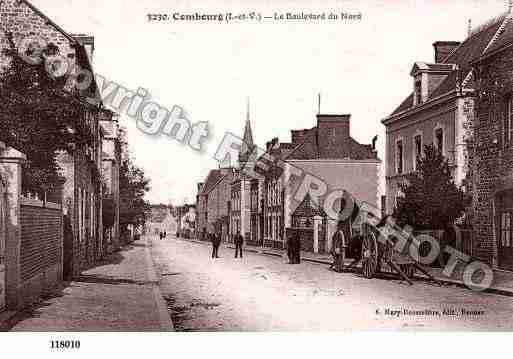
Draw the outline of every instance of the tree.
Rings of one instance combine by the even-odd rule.
[[[151,209],[149,203],[144,200],[144,196],[150,189],[149,184],[150,180],[145,177],[144,171],[132,163],[130,159],[126,159],[121,162],[119,179],[120,187],[120,227],[125,228],[129,225],[139,226],[145,223],[149,215]]]
[[[92,142],[92,135],[83,118],[83,109],[77,92],[65,91],[65,77],[55,78],[51,76],[45,61],[59,53],[58,47],[51,43],[43,49],[30,48],[26,49],[25,55],[31,55],[37,50],[42,61],[38,64],[32,64],[25,61],[16,48],[11,34],[7,34],[7,39],[10,46],[2,51],[9,65],[0,73],[0,122],[2,126],[0,133],[0,141],[21,151],[27,155],[27,161],[24,166],[22,182],[24,190],[39,193],[49,191],[61,182],[60,170],[56,160],[57,152],[62,151],[73,152],[74,148],[83,144]]]
[[[399,198],[394,213],[394,217],[400,226],[409,225],[419,230],[438,229],[445,229],[454,224],[456,220],[462,216],[470,201],[469,196],[460,188],[456,186],[451,175],[451,170],[447,161],[434,145],[429,145],[424,147],[424,157],[417,159],[417,171],[407,177],[407,181],[399,186],[405,197]]]

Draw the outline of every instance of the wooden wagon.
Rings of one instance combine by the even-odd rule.
[[[366,223],[360,224],[358,234],[351,236],[351,243],[350,245],[354,260],[349,267],[354,267],[361,262],[362,274],[365,278],[372,278],[379,273],[388,273],[397,274],[411,285],[417,270],[436,282],[438,281],[420,265],[418,258],[413,258],[412,253],[418,256],[420,249],[417,245],[412,236],[405,233],[398,233],[403,236],[399,246],[399,239],[392,234],[388,234],[384,228],[387,222],[385,218],[375,227]]]

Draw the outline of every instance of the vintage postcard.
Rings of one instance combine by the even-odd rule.
[[[513,1],[361,0],[216,1],[118,0],[0,0],[0,319],[0,343],[14,333],[169,332],[439,332],[512,331],[513,319]],[[63,334],[49,340],[50,350],[80,351],[81,341]]]

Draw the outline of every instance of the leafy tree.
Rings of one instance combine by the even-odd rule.
[[[146,178],[143,170],[132,163],[130,159],[126,159],[121,162],[120,171],[120,226],[124,228],[130,224],[137,226],[144,224],[149,216],[150,206],[148,202],[144,200],[144,196],[149,190],[149,179]]]
[[[79,100],[79,94],[65,91],[65,77],[53,78],[45,66],[45,60],[60,53],[58,47],[52,43],[42,49],[30,48],[26,49],[25,54],[30,56],[37,50],[42,60],[40,64],[30,64],[23,59],[16,48],[11,34],[6,34],[9,46],[1,52],[8,64],[0,73],[0,120],[1,126],[0,141],[21,151],[27,155],[27,162],[24,166],[23,177],[23,190],[39,193],[49,191],[62,180],[56,158],[57,151],[66,151],[70,153],[78,146],[92,142],[92,135],[87,125],[83,119],[83,108]]]
[[[393,215],[400,226],[408,224],[419,230],[438,229],[446,229],[462,216],[470,200],[469,196],[461,189],[456,186],[451,175],[451,170],[447,161],[434,145],[429,145],[424,147],[424,157],[417,159],[417,171],[407,177],[407,181],[400,186],[400,188],[405,197],[399,199]]]

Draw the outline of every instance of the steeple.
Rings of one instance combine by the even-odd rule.
[[[243,142],[239,154],[239,162],[242,167],[244,163],[250,160],[250,156],[254,148],[253,136],[252,133],[250,117],[250,103],[249,98],[247,100],[246,119],[243,138]]]

